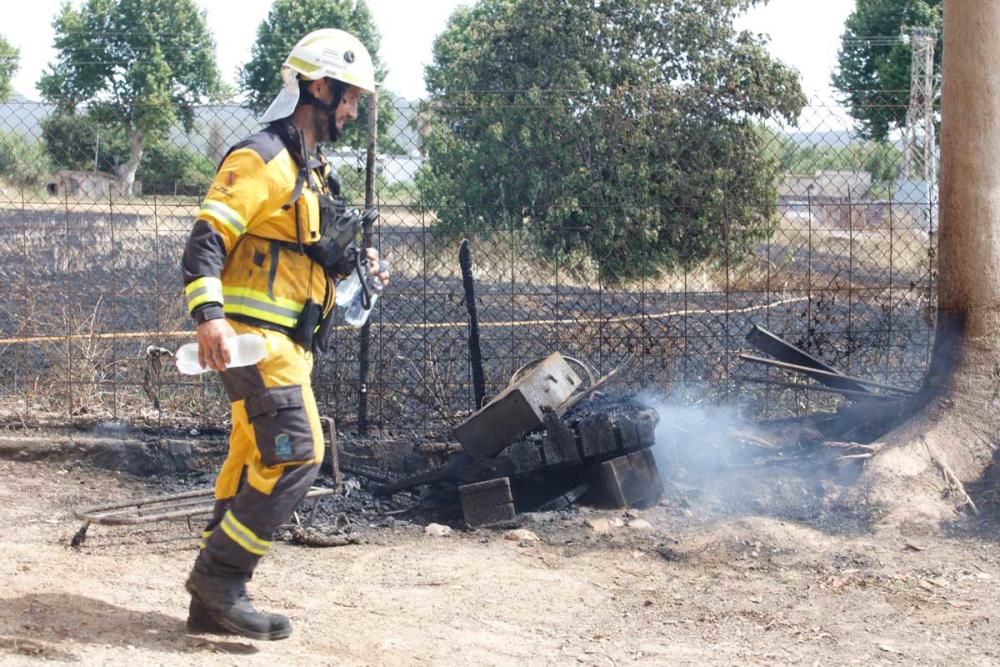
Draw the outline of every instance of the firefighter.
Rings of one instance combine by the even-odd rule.
[[[187,240],[182,262],[187,307],[196,325],[200,362],[219,373],[231,404],[232,422],[228,451],[215,485],[215,507],[186,586],[191,596],[187,629],[193,632],[228,632],[266,641],[289,637],[292,625],[286,616],[255,611],[247,595],[246,584],[271,544],[273,532],[286,521],[310,488],[323,457],[323,437],[310,379],[314,351],[323,351],[333,308],[335,282],[353,269],[346,256],[331,262],[332,249],[323,246],[325,228],[358,213],[347,210],[332,172],[316,145],[336,140],[345,123],[356,120],[359,96],[375,91],[375,72],[370,54],[357,38],[341,30],[323,29],[308,34],[291,50],[282,68],[283,87],[262,118],[263,129],[234,146],[223,159]],[[248,331],[265,337],[269,353],[258,365],[226,369],[229,359],[225,339]],[[367,248],[369,272],[387,285],[388,273],[378,273],[375,249]]]

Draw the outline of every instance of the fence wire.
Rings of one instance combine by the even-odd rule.
[[[399,102],[379,139],[376,192],[381,214],[374,241],[394,267],[393,282],[372,316],[370,386],[358,387],[358,333],[338,321],[329,353],[315,360],[314,387],[322,411],[348,430],[355,424],[359,391],[367,390],[372,425],[391,431],[439,432],[476,409],[470,364],[468,318],[458,258],[462,236],[471,241],[487,399],[501,390],[519,367],[555,351],[586,361],[601,375],[627,361],[617,390],[671,392],[688,400],[732,400],[753,416],[784,416],[838,405],[839,396],[746,382],[745,377],[796,380],[739,360],[746,333],[757,323],[847,373],[894,385],[918,387],[927,366],[934,321],[936,197],[932,186],[904,176],[900,144],[866,142],[849,133],[850,120],[839,106],[816,101],[804,110],[796,131],[763,127],[766,152],[778,175],[774,228],[737,259],[724,246],[713,258],[623,281],[608,279],[601,261],[622,260],[611,253],[585,262],[545,254],[540,232],[497,211],[472,211],[469,216],[506,221],[489,231],[470,227],[465,234],[438,234],[439,212],[427,205],[415,180],[428,166],[424,142],[426,115],[420,104]],[[7,422],[110,420],[161,427],[223,426],[229,409],[219,382],[212,375],[183,377],[157,348],[172,350],[194,337],[183,300],[179,265],[182,249],[216,164],[229,146],[259,128],[251,112],[234,106],[199,107],[192,133],[176,130],[144,155],[132,193],[110,171],[117,140],[112,130],[68,130],[51,121],[56,111],[42,103],[12,102],[0,105],[0,344],[0,418]],[[345,147],[328,154],[354,203],[363,201],[365,153]],[[627,250],[641,267],[653,261],[640,244]],[[559,227],[543,230],[548,240],[580,231]],[[671,212],[679,217],[703,204],[688,200]]]

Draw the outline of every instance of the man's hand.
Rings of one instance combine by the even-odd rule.
[[[204,321],[196,327],[196,335],[199,351],[199,361],[202,366],[217,371],[224,371],[230,360],[229,352],[225,344],[225,340],[236,335],[234,330],[226,319],[218,318]]]
[[[367,263],[369,275],[378,277],[384,288],[388,286],[390,275],[387,270],[380,270],[378,251],[372,247],[366,248]]]

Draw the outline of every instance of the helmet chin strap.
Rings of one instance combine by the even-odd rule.
[[[327,114],[329,140],[332,144],[340,136],[340,132],[336,125],[336,110],[339,105],[345,89],[345,86],[338,81],[334,81],[332,86],[334,98],[332,102],[328,103],[321,100],[314,95],[309,90],[307,85],[300,85],[300,104],[308,104]]]

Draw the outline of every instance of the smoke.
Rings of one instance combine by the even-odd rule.
[[[815,518],[825,507],[824,497],[830,489],[829,468],[808,457],[809,453],[794,431],[783,433],[764,429],[742,417],[735,405],[696,402],[689,398],[645,394],[640,397],[642,403],[656,411],[659,419],[655,432],[656,440],[653,452],[660,474],[667,486],[687,499],[719,511],[763,513],[798,519]]]
[[[659,419],[655,432],[656,442],[653,451],[658,467],[664,479],[683,481],[696,481],[708,478],[745,460],[745,454],[740,435],[752,430],[752,425],[743,423],[734,407],[725,405],[704,405],[685,403],[673,398],[644,395],[641,402],[657,411]]]

